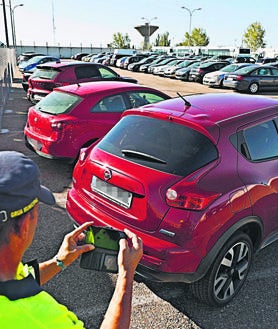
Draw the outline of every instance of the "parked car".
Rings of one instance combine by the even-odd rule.
[[[156,55],[156,56],[153,55],[149,61],[140,66],[139,71],[140,72],[148,73],[148,69],[151,65],[155,65],[161,63],[164,59],[168,57],[167,55],[158,55],[160,56]]]
[[[19,64],[19,70],[23,73],[22,80],[22,86],[25,91],[27,91],[28,87],[28,80],[32,74],[33,74],[36,69],[38,65],[45,63],[53,62],[60,63],[60,59],[56,57],[50,56],[35,56],[26,62],[26,65],[22,66],[20,65],[24,63]]]
[[[184,68],[194,63],[196,61],[187,59],[185,60],[184,60],[180,63],[169,67],[165,69],[164,74],[165,77],[174,78],[175,78],[175,74],[177,70]]]
[[[125,56],[120,58],[116,61],[116,65],[115,66],[119,68],[123,68],[124,66],[124,64],[125,60],[130,56]]]
[[[71,59],[78,60],[78,61],[82,60],[82,58],[89,55],[87,52],[79,52],[81,53],[77,53],[71,56]]]
[[[44,54],[38,53],[31,51],[29,52],[25,52],[21,54],[17,57],[17,65],[18,65],[23,62],[26,62],[33,57],[38,56],[45,56]]]
[[[160,66],[156,66],[153,71],[154,76],[155,75],[164,76],[164,73],[166,69],[170,67],[170,68],[182,62],[184,60],[178,59],[173,58],[173,59],[166,64]]]
[[[234,72],[244,67],[252,65],[251,63],[234,63],[236,64],[231,64],[224,67],[218,71],[214,71],[206,74],[205,75],[203,79],[203,84],[212,87],[223,87],[224,76],[229,73]]]
[[[128,65],[133,63],[138,62],[143,59],[147,57],[146,55],[142,54],[139,54],[135,55],[127,57],[127,58],[124,63],[124,67],[122,68],[127,69],[128,67]]]
[[[233,73],[227,74],[224,79],[223,86],[229,88],[235,89],[237,91],[250,92],[248,93],[254,94],[258,92],[263,90],[274,91],[278,91],[278,69],[271,66],[261,65],[251,65],[253,66],[248,66],[241,69]]]
[[[208,62],[202,63],[199,67],[195,67],[190,70],[189,75],[189,81],[200,82],[198,83],[203,83],[203,79],[205,75],[206,74],[210,72],[217,71],[224,67],[228,65],[230,63],[227,61],[210,61]]]
[[[163,58],[156,63],[154,62],[148,67],[147,72],[147,73],[151,73],[152,74],[156,66],[157,67],[163,65],[165,65],[176,59],[175,57],[165,57],[167,58]]]
[[[270,66],[278,68],[278,61],[276,62],[272,62],[265,64],[261,65],[264,66]]]
[[[124,82],[108,82],[89,82],[57,88],[33,107],[29,108],[27,122],[24,131],[27,145],[40,155],[49,158],[66,158],[74,161],[78,155],[81,148],[89,145],[105,135],[121,117],[122,112],[127,109],[171,98],[169,96],[155,89],[136,84]]]
[[[36,71],[29,79],[28,83],[29,85],[27,93],[27,97],[31,102],[35,103],[50,93],[56,87],[72,84],[78,84],[83,82],[96,81],[122,81],[134,83],[138,83],[136,79],[127,77],[123,77],[110,68],[101,64],[97,64],[88,62],[64,61],[59,63],[51,63],[38,66]]]
[[[175,78],[180,80],[187,81],[189,80],[189,74],[191,70],[191,69],[199,67],[202,63],[203,62],[197,61],[194,62],[186,67],[180,69],[176,71],[175,76]]]
[[[146,279],[158,281],[184,282],[189,283],[192,291],[199,299],[211,305],[224,306],[234,298],[243,286],[251,265],[254,253],[278,239],[277,203],[278,179],[278,100],[259,96],[242,95],[234,93],[209,93],[178,98],[124,112],[122,118],[99,143],[82,151],[73,173],[73,185],[67,196],[66,208],[71,219],[78,224],[93,220],[96,226],[107,226],[120,230],[128,228],[143,239],[144,253],[136,272]]]
[[[128,70],[136,72],[138,72],[142,64],[143,65],[149,63],[150,63],[158,56],[153,55],[151,56],[150,56],[146,58],[141,59],[139,62],[135,62],[128,65]]]
[[[83,56],[81,60],[87,62],[89,62],[92,56],[94,56],[98,54],[96,53],[91,53],[85,56]]]
[[[257,62],[255,58],[248,56],[240,55],[236,57],[234,61],[234,63],[248,63],[255,64]]]
[[[38,55],[32,57],[28,60],[24,62],[21,62],[18,67],[20,72],[28,72],[35,69],[37,65],[42,64],[46,62],[53,61],[59,61],[61,60],[57,57],[53,56],[42,55]]]

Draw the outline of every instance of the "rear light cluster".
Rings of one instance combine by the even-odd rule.
[[[166,193],[166,201],[168,205],[173,207],[186,209],[199,211],[204,209],[221,195],[218,193],[198,190],[194,191],[194,187],[192,185],[190,189],[169,188]]]
[[[238,81],[242,81],[244,77],[240,75],[239,75],[237,76],[236,77],[237,82]]]
[[[59,130],[60,131],[64,129],[68,123],[69,122],[63,121],[56,121],[51,123],[51,128],[55,130]]]

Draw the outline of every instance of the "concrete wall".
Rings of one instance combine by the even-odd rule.
[[[24,52],[28,52],[32,51],[43,54],[48,55],[56,56],[60,58],[71,58],[71,56],[77,53],[83,52],[88,54],[93,53],[108,52],[112,50],[108,48],[86,47],[79,46],[81,47],[70,47],[50,46],[46,45],[24,45],[26,46],[21,45],[16,47],[16,52],[18,55]]]

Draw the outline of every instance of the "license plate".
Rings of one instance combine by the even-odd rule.
[[[36,150],[41,150],[42,147],[42,143],[39,142],[35,140],[28,137],[27,136],[27,140],[30,145]]]
[[[95,176],[93,176],[91,184],[91,187],[93,191],[107,199],[127,209],[129,209],[131,205],[132,197],[132,193],[129,192],[102,180]]]

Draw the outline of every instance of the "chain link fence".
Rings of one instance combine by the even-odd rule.
[[[13,49],[4,48],[0,48],[0,134],[1,132],[3,112],[4,113],[5,106],[8,100],[9,94],[12,84],[13,80],[14,72],[16,68],[16,57],[15,50]]]

